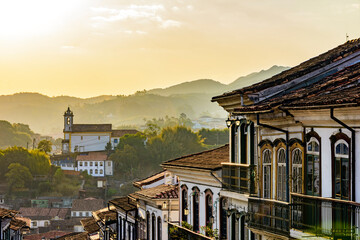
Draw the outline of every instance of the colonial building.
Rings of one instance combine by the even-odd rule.
[[[249,203],[244,215],[247,227],[252,233],[247,236],[240,234],[242,226],[228,218],[230,239],[277,239],[308,238],[357,239],[359,235],[359,221],[360,193],[358,184],[360,180],[360,151],[357,147],[357,142],[360,138],[359,128],[360,112],[360,38],[348,42],[257,84],[220,95],[211,99],[229,112],[228,126],[230,130],[230,163],[223,165],[222,173],[223,189],[220,194],[229,199],[228,216],[233,211],[230,206],[232,202],[239,208],[244,201]]]
[[[103,152],[83,152],[78,154],[76,158],[77,171],[81,171],[79,172],[85,171],[90,175],[96,177],[100,177],[109,176],[113,175],[113,163],[112,161],[108,159],[108,155],[107,152],[101,151]]]
[[[113,130],[111,124],[73,124],[74,115],[72,111],[68,108],[64,115],[64,138],[62,142],[62,153],[78,152],[104,151],[108,143],[111,143],[112,148],[116,147],[119,142],[120,138],[126,134],[135,134],[139,131],[130,129],[128,130]]]
[[[0,208],[0,240],[22,240],[23,238],[23,232],[27,230],[29,226],[26,226],[26,222],[15,216],[19,213],[17,211]]]
[[[179,184],[180,188],[179,195],[179,217],[181,225],[191,225],[194,232],[199,232],[205,235],[211,235],[218,233],[221,239],[227,239],[227,215],[224,209],[228,200],[220,197],[221,187],[222,189],[221,175],[222,163],[228,161],[229,157],[229,146],[227,145],[218,148],[185,156],[165,162],[162,165],[167,171],[179,178]]]

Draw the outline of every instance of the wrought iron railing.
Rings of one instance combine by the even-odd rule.
[[[276,201],[268,199],[257,198],[249,197],[248,202],[249,219],[248,224],[249,227],[263,231],[267,231],[273,233],[285,236],[289,236],[290,232],[290,211],[289,204],[285,202]]]
[[[256,175],[256,170],[255,166],[245,164],[229,163],[222,163],[222,188],[228,190],[248,194],[255,194],[256,188],[254,179]]]
[[[317,236],[327,236],[336,239],[359,239],[360,215],[360,205],[359,203],[335,199],[310,196],[292,193],[292,228],[313,234]]]

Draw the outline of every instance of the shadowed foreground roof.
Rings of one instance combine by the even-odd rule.
[[[137,203],[130,198],[128,197],[120,197],[122,198],[118,198],[110,200],[109,203],[113,204],[115,206],[120,208],[125,211],[131,211],[137,209]]]
[[[90,239],[87,232],[82,232],[80,233],[72,233],[56,238],[58,240],[86,240]]]
[[[185,156],[164,162],[162,165],[164,167],[182,167],[202,169],[211,170],[221,169],[221,162],[229,162],[229,144],[224,145],[224,146],[210,150],[198,153]]]
[[[94,218],[85,218],[80,221],[82,225],[84,228],[84,230],[90,234],[92,234],[99,231],[100,227],[99,226],[96,222]]]
[[[0,218],[10,217],[8,218],[15,216],[18,212],[14,210],[10,210],[2,208],[0,208]]]
[[[72,127],[72,132],[111,132],[112,130],[112,124],[73,124]]]
[[[178,186],[176,185],[168,185],[165,184],[146,189],[141,190],[136,192],[130,195],[136,198],[140,196],[140,197],[144,197],[154,199],[173,199],[178,198]]]
[[[100,221],[104,223],[114,221],[116,221],[116,213],[115,209],[116,209],[112,204],[110,207],[110,211],[108,208],[104,208],[93,212],[93,217],[95,220],[96,221]]]
[[[49,231],[51,232],[42,233],[38,234],[24,235],[24,240],[42,240],[42,239],[46,240],[55,239],[65,235],[69,234],[69,232],[59,231]]]
[[[164,178],[165,174],[165,170],[164,170],[160,172],[152,175],[142,180],[134,182],[133,185],[136,187],[140,188],[145,185],[147,185],[160,180]]]
[[[309,86],[293,91],[288,94],[278,97],[272,98],[266,101],[250,106],[239,107],[234,110],[237,113],[242,113],[246,112],[270,110],[277,107],[284,109],[299,109],[318,108],[344,106],[360,106],[360,62],[331,75]]]

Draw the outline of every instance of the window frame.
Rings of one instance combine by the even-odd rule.
[[[273,161],[272,160],[273,156],[273,151],[272,146],[270,149],[270,146],[266,144],[261,150],[261,163],[262,163],[261,167],[262,175],[261,173],[262,179],[262,189],[261,193],[263,198],[268,199],[272,199],[272,177],[272,165]],[[269,196],[265,195],[265,171],[265,167],[268,168],[269,168],[269,175],[270,173],[269,180]],[[270,152],[270,163],[264,163],[265,152],[268,151]]]
[[[322,183],[321,178],[322,180],[321,174],[322,170],[321,163],[321,137],[313,130],[310,131],[310,132],[306,134],[306,146],[305,150],[304,167],[305,182],[304,183],[304,192],[306,195],[317,196],[321,196],[322,192],[322,186],[321,188]],[[315,182],[314,178],[315,172],[315,159],[316,155],[318,158],[318,163],[319,167],[318,171],[319,185],[319,189],[317,194],[315,194],[314,190]],[[309,157],[312,157],[312,181],[311,185],[312,190],[310,192],[308,188],[309,182],[308,174],[309,168]],[[309,152],[308,147],[311,142],[314,142],[318,144],[318,152],[314,151],[315,150],[310,151]]]

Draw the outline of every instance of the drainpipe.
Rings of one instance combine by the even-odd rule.
[[[352,157],[351,172],[353,181],[352,182],[352,201],[355,201],[355,193],[356,189],[355,184],[355,163],[356,159],[355,156],[356,150],[355,152],[356,147],[355,140],[355,130],[338,119],[334,116],[334,110],[332,107],[330,110],[330,116],[332,120],[333,120],[350,131],[351,133],[351,141]]]
[[[259,113],[256,114],[257,118],[257,125],[260,126],[274,130],[282,132],[286,134],[286,202],[289,202],[289,131],[269,125],[261,123],[260,122]]]

